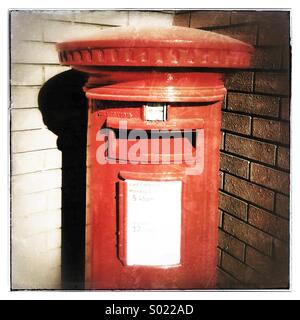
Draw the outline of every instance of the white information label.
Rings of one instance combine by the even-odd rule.
[[[148,121],[166,121],[166,106],[164,105],[146,105],[144,106],[144,110],[145,120]]]
[[[126,250],[127,254],[127,265],[162,266],[180,265],[181,237],[181,197],[182,181],[150,181],[126,180],[127,186],[127,246]]]

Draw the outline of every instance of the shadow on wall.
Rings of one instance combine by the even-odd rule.
[[[56,75],[44,84],[39,93],[38,101],[40,110],[42,114],[44,122],[50,130],[58,136],[57,143],[57,147],[62,153],[62,260],[62,289],[80,289],[84,288],[85,242],[85,204],[86,182],[86,142],[87,120],[87,101],[82,88],[87,80],[82,73],[72,70]]]

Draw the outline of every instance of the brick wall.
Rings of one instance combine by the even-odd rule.
[[[174,25],[203,29],[230,36],[249,43],[255,47],[256,51],[251,68],[226,76],[227,97],[223,106],[222,119],[219,207],[220,211],[219,239],[218,284],[220,288],[286,288],[289,284],[289,103],[289,60],[290,56],[289,39],[289,12],[257,12],[205,11],[177,12],[174,19]]]
[[[67,76],[69,68],[60,66],[54,43],[68,39],[90,35],[101,29],[124,25],[136,25],[145,24],[168,25],[172,24],[173,14],[166,12],[116,11],[14,11],[11,14],[11,120],[12,216],[12,288],[17,289],[44,288],[61,288],[61,272],[66,274],[68,285],[63,287],[79,288],[83,285],[75,282],[78,277],[77,269],[81,272],[78,260],[82,260],[83,252],[74,251],[75,242],[84,240],[77,231],[82,233],[85,227],[81,225],[80,230],[72,229],[72,235],[65,230],[70,230],[70,224],[77,225],[82,216],[85,205],[82,189],[75,185],[77,181],[84,183],[85,164],[84,153],[78,146],[80,140],[84,136],[83,131],[72,131],[69,127],[77,127],[86,108],[85,104],[79,105],[74,101],[67,102],[74,110],[66,110],[62,102],[63,93],[69,97],[82,90],[80,88],[83,80],[76,72]],[[51,101],[45,106],[45,97],[54,87],[56,91],[51,94],[59,98]],[[62,83],[76,89],[65,92],[60,91]],[[64,255],[62,253],[63,242],[68,243]],[[63,124],[63,132],[58,130],[59,124]],[[69,269],[64,270],[64,265],[68,265]],[[66,228],[61,228],[63,222]],[[71,79],[78,79],[76,83]],[[78,159],[80,153],[84,155]],[[74,139],[77,145],[72,144]],[[79,98],[84,98],[83,93]]]

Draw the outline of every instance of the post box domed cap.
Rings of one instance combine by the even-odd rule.
[[[122,66],[151,67],[198,67],[221,68],[245,68],[249,66],[251,57],[254,51],[253,47],[245,43],[230,37],[207,31],[182,27],[117,27],[100,31],[91,37],[58,43],[56,47],[58,51],[61,64],[75,66]]]

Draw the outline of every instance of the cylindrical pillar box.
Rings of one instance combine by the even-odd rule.
[[[57,45],[61,64],[68,65],[89,75],[85,90],[89,103],[87,182],[86,284],[88,289],[192,289],[214,288],[216,284],[219,166],[219,154],[221,114],[221,105],[226,91],[223,80],[225,69],[241,69],[249,66],[253,48],[243,42],[211,32],[179,27],[161,28],[143,28],[123,27],[99,32],[96,37],[85,40],[64,42]]]

